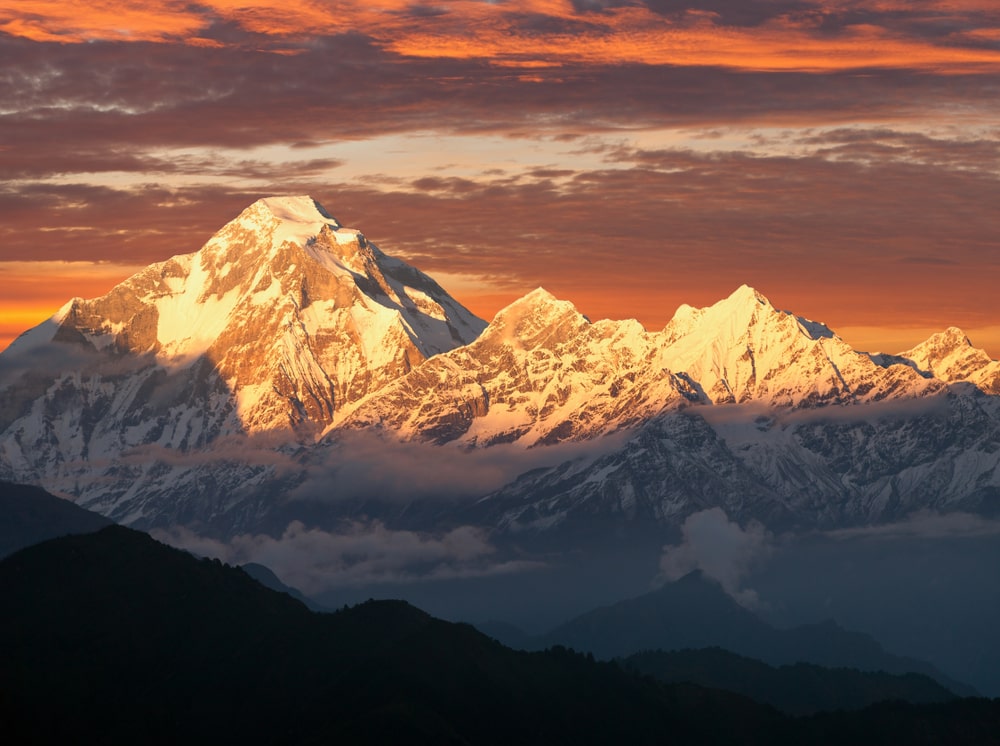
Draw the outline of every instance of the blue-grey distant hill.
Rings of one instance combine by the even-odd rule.
[[[70,501],[55,496],[38,487],[0,481],[0,557],[6,556],[22,548],[59,536],[90,533],[112,524],[110,519],[79,507]]]
[[[606,659],[626,657],[643,651],[660,650],[666,651],[717,647],[776,666],[803,662],[831,668],[847,667],[863,671],[882,671],[894,674],[918,673],[929,677],[960,696],[976,696],[972,687],[952,679],[925,661],[889,654],[876,640],[865,634],[847,630],[832,621],[799,626],[788,629],[777,629],[731,598],[719,584],[696,571],[655,591],[586,612],[537,637],[525,636],[510,626],[484,625],[483,630],[505,643],[525,649],[542,649],[559,644]]]

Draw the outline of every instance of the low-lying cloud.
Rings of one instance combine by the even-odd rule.
[[[308,468],[304,482],[288,496],[293,500],[336,502],[373,498],[393,502],[408,502],[415,499],[476,497],[485,495],[509,483],[522,474],[533,469],[553,467],[571,460],[593,459],[620,448],[630,433],[623,432],[592,440],[531,448],[510,444],[500,444],[485,448],[464,448],[453,444],[439,445],[414,441],[399,441],[393,437],[365,431],[337,434],[337,443],[317,454],[317,462]]]
[[[499,558],[483,529],[471,526],[461,526],[440,534],[390,529],[380,522],[352,522],[339,532],[309,528],[299,521],[292,521],[279,537],[262,534],[243,534],[226,541],[200,535],[185,528],[153,531],[153,536],[159,540],[202,556],[217,558],[231,564],[240,565],[252,562],[267,566],[285,583],[312,595],[339,588],[385,583],[413,582],[487,576],[525,571],[537,566],[535,562]]]
[[[929,510],[921,510],[898,522],[841,529],[824,532],[823,536],[837,540],[867,539],[872,540],[921,539],[943,539],[1000,536],[1000,521],[964,512],[939,513]]]

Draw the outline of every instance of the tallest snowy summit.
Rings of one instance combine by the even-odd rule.
[[[69,342],[98,356],[87,366],[112,378],[124,358],[134,360],[134,387],[117,387],[123,396],[132,390],[135,400],[115,403],[122,412],[141,411],[142,422],[160,414],[149,412],[151,401],[163,406],[163,418],[191,409],[181,429],[161,446],[197,443],[190,426],[216,436],[231,432],[288,431],[307,441],[333,422],[340,408],[406,372],[429,357],[474,340],[486,326],[423,272],[399,259],[386,255],[355,229],[344,228],[323,206],[309,196],[279,196],[257,200],[221,229],[197,252],[175,256],[140,271],[98,299],[72,299],[31,338],[36,346]],[[78,410],[87,411],[98,385],[78,389]],[[204,392],[205,402],[191,402],[191,391]]]

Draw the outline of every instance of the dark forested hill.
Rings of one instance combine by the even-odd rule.
[[[6,612],[0,620],[0,639],[7,641],[0,677],[5,732],[18,732],[17,743],[97,740],[107,743],[249,742],[444,743],[658,743],[669,732],[675,742],[725,742],[730,734],[724,713],[739,712],[739,729],[768,728],[780,720],[775,713],[736,696],[692,687],[666,688],[564,650],[537,654],[511,651],[468,626],[442,622],[402,602],[369,602],[332,614],[315,614],[289,596],[266,589],[240,570],[165,547],[143,534],[114,525],[95,534],[57,539],[21,551],[0,562],[0,590]]]
[[[861,671],[850,668],[830,668],[804,663],[777,667],[718,648],[706,648],[697,650],[661,651],[647,651],[630,656],[621,662],[627,669],[651,675],[666,683],[687,682],[742,694],[758,702],[769,704],[782,711],[792,714],[811,714],[819,711],[856,710],[883,701],[902,701],[914,703],[944,702],[956,699],[954,694],[929,677],[914,673],[895,675],[880,671]]]

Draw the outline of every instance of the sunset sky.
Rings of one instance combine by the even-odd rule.
[[[0,0],[0,347],[74,296],[97,296],[144,265],[198,249],[211,234],[261,195],[310,193],[344,224],[361,230],[384,250],[413,262],[487,320],[505,304],[540,284],[593,318],[637,318],[652,330],[663,327],[679,304],[708,305],[747,282],[778,306],[827,324],[858,348],[898,352],[953,324],[996,358],[1000,354],[1000,5],[994,0],[492,0]]]

